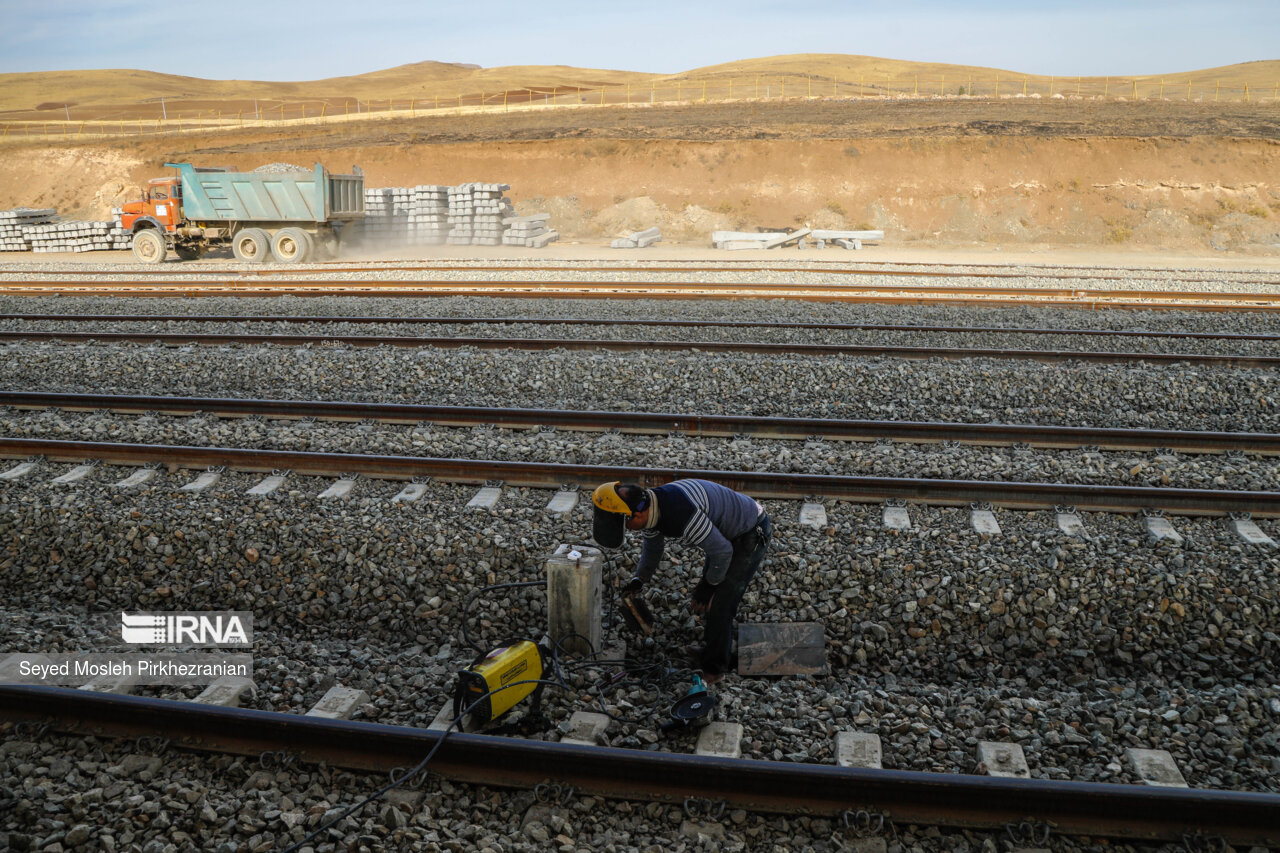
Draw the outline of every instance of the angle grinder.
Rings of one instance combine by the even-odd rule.
[[[710,716],[717,703],[715,696],[709,692],[707,686],[699,674],[694,674],[690,688],[672,707],[670,713],[671,719],[661,725],[660,731],[664,733],[679,728],[704,725],[710,722]]]

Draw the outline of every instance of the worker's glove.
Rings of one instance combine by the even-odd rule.
[[[625,598],[640,592],[645,583],[638,577],[633,577],[621,588],[621,596]]]
[[[717,590],[717,587],[708,583],[704,578],[699,582],[692,595],[694,612],[700,614],[707,611]]]

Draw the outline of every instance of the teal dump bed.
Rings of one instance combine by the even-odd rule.
[[[188,221],[325,222],[354,220],[364,217],[363,175],[357,167],[352,175],[331,175],[318,162],[313,172],[252,172],[246,173],[198,169],[187,163],[165,163],[166,167],[177,168],[181,179],[183,213]]]

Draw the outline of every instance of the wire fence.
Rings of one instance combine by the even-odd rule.
[[[276,128],[368,120],[602,106],[634,106],[795,100],[1018,99],[1173,101],[1280,104],[1280,80],[1268,85],[1226,80],[1167,80],[1159,78],[993,78],[951,77],[895,79],[866,76],[855,80],[806,75],[760,75],[752,77],[719,77],[600,87],[552,86],[399,99],[320,99],[235,101],[193,109],[158,99],[152,118],[76,117],[70,104],[46,118],[8,120],[0,131],[0,142],[166,135],[241,128]]]

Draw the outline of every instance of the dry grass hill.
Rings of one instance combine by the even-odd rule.
[[[909,84],[913,79],[936,87],[940,81],[1023,81],[1042,86],[1049,78],[1013,70],[835,54],[803,54],[750,59],[667,74],[555,66],[511,66],[487,68],[455,63],[421,62],[359,75],[298,82],[213,80],[137,70],[95,70],[0,74],[0,121],[49,121],[57,111],[78,120],[153,118],[161,97],[174,112],[235,111],[284,104],[314,104],[313,115],[326,103],[331,111],[356,100],[368,103],[473,97],[481,93],[517,95],[626,86],[647,87],[685,81],[751,80],[761,75],[805,77],[825,81]],[[1198,70],[1113,78],[1118,93],[1123,85],[1163,80],[1170,90],[1191,80],[1204,85],[1220,80],[1240,90],[1244,84],[1265,96],[1280,85],[1280,59]],[[1101,78],[1079,78],[1084,85],[1101,84]]]

